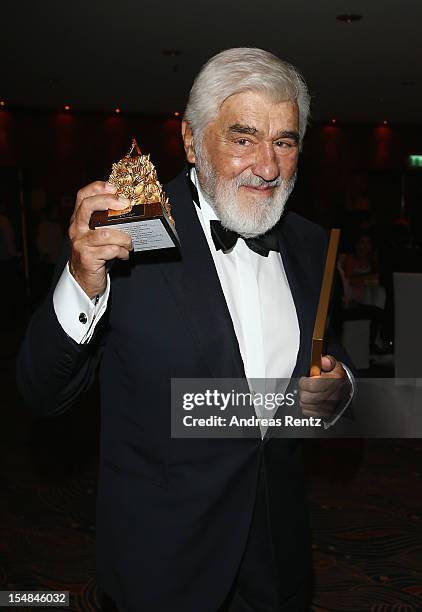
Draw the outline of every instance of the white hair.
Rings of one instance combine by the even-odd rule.
[[[201,69],[192,86],[184,116],[192,131],[195,151],[199,153],[201,147],[203,134],[208,124],[216,118],[221,106],[226,99],[235,94],[251,90],[265,93],[278,102],[291,101],[297,103],[299,112],[299,139],[301,144],[305,133],[309,115],[310,97],[305,81],[299,72],[290,64],[262,49],[245,47],[225,50],[212,57]]]

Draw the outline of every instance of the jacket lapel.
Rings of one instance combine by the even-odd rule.
[[[312,319],[312,308],[310,308],[311,296],[310,297],[308,278],[311,268],[308,264],[307,257],[308,250],[302,239],[297,233],[291,223],[291,213],[288,212],[283,220],[280,224],[279,239],[279,244],[280,252],[295,306],[298,319],[300,334],[300,338],[299,349],[296,364],[292,374],[292,378],[306,374],[306,363],[311,354],[307,352],[312,335],[313,324]]]
[[[310,360],[310,351],[313,326],[313,304],[315,300],[312,287],[315,280],[312,276],[312,262],[310,261],[309,250],[303,239],[297,231],[292,220],[292,213],[287,212],[280,223],[278,236],[280,253],[295,306],[298,319],[300,337],[299,348],[296,363],[286,392],[293,391],[296,387],[294,379],[304,375],[308,375]],[[269,427],[264,438],[264,443],[268,442],[276,431],[276,427]],[[275,418],[279,417],[280,407],[274,415]]]
[[[241,355],[231,318],[209,248],[197,215],[187,183],[186,170],[167,185],[166,192],[172,205],[172,209],[181,245],[181,260],[165,267],[164,273],[169,287],[183,312],[185,312],[192,332],[192,340],[198,343],[209,368],[212,377],[225,378],[244,378],[245,374]]]

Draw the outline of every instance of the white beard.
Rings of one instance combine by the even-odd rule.
[[[279,177],[272,181],[267,181],[253,174],[250,170],[246,170],[236,177],[230,180],[218,178],[205,155],[199,153],[196,157],[196,167],[200,185],[210,204],[224,227],[237,233],[244,238],[254,237],[263,234],[272,228],[279,220],[283,214],[286,202],[293,190],[296,178],[296,172],[287,182]],[[238,199],[238,191],[241,186],[259,187],[264,186],[275,187],[271,196],[260,199],[251,199],[247,202],[240,203]]]

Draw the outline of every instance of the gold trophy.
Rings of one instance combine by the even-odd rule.
[[[155,168],[148,156],[142,154],[134,138],[129,152],[119,161],[113,164],[109,182],[117,187],[117,194],[130,200],[130,204],[125,210],[113,210],[97,211],[92,214],[90,222],[90,229],[105,226],[122,230],[131,236],[135,252],[162,249],[174,248],[179,246],[179,240],[176,232],[174,220],[171,214],[171,206],[158,180]]]

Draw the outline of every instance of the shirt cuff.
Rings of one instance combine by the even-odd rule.
[[[336,415],[331,421],[324,421],[323,424],[325,430],[334,425],[349,406],[355,394],[356,386],[355,380],[353,375],[349,368],[345,364],[341,363],[341,364],[347,375],[350,383],[350,393],[348,398],[347,398],[343,407]]]
[[[70,272],[68,263],[63,271],[54,291],[53,298],[53,302],[55,313],[60,324],[67,335],[79,344],[84,344],[89,342],[100,319],[107,307],[108,299],[110,291],[110,281],[108,273],[106,290],[100,295],[91,300],[74,278]]]

